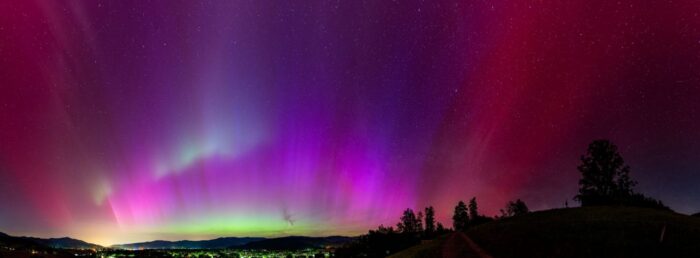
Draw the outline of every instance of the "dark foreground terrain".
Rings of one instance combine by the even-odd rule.
[[[583,208],[560,209],[537,212],[500,220],[474,227],[466,232],[467,238],[472,240],[483,253],[469,246],[466,240],[460,240],[459,233],[444,236],[432,241],[426,242],[393,255],[392,257],[492,257],[500,258],[519,257],[700,257],[700,218],[664,211],[641,208],[619,207],[587,207]]]

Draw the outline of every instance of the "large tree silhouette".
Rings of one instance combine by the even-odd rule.
[[[435,217],[434,208],[431,206],[425,208],[425,233],[427,237],[428,237],[432,236],[435,232],[436,231],[435,224]]]
[[[420,211],[419,211],[416,218],[416,232],[421,232],[421,234],[424,230],[423,224],[424,214]]]
[[[419,233],[422,229],[422,224],[419,219],[415,214],[413,210],[409,208],[404,211],[399,223],[397,225],[398,230],[402,233],[409,233],[407,234],[415,233]]]
[[[473,226],[485,223],[494,220],[491,218],[483,215],[479,213],[478,208],[476,197],[473,197],[469,202],[469,226]]]
[[[462,201],[460,201],[457,205],[454,210],[453,219],[453,227],[455,231],[465,231],[467,228],[469,221],[469,216],[466,204]]]
[[[582,176],[579,182],[579,193],[575,198],[584,206],[613,204],[627,198],[633,194],[633,187],[637,183],[631,179],[629,175],[630,170],[629,166],[625,165],[624,160],[618,152],[617,146],[607,140],[595,140],[588,147],[587,153],[581,157],[582,164],[577,167]]]
[[[473,197],[469,202],[469,214],[470,220],[474,221],[479,219],[479,216],[477,202],[475,197]]]

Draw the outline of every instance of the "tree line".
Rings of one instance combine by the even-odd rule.
[[[359,237],[357,242],[339,249],[336,253],[336,257],[383,257],[417,244],[422,240],[429,240],[453,231],[459,231],[464,232],[474,226],[496,220],[527,214],[531,211],[523,200],[519,199],[508,202],[500,212],[500,216],[490,217],[479,212],[477,200],[475,196],[469,200],[468,204],[463,201],[459,201],[454,208],[452,218],[452,228],[446,228],[439,222],[435,221],[435,209],[431,206],[427,207],[422,211],[416,212],[409,208],[403,211],[395,228],[391,226],[387,227],[380,225],[376,230],[369,230],[368,234]],[[580,157],[581,164],[576,167],[581,175],[578,194],[572,199],[579,202],[582,207],[589,206],[629,206],[644,207],[671,211],[663,202],[636,192],[633,187],[638,183],[630,178],[630,167],[626,165],[616,145],[607,140],[597,140],[590,143],[585,154]]]
[[[417,212],[410,208],[404,210],[395,227],[380,225],[377,229],[369,230],[368,234],[360,236],[356,242],[339,249],[334,253],[338,257],[383,257],[417,244],[422,240],[430,240],[454,231],[466,231],[471,227],[498,219],[520,215],[530,212],[526,204],[519,199],[507,203],[505,208],[501,210],[501,216],[489,217],[479,212],[477,200],[474,196],[467,204],[463,201],[459,201],[455,206],[452,218],[452,228],[447,228],[435,219],[435,210],[431,205]]]

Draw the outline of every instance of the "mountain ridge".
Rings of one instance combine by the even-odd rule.
[[[111,248],[130,249],[210,249],[227,248],[233,246],[245,245],[251,242],[267,239],[260,237],[219,237],[219,238],[204,240],[178,240],[174,241],[164,240],[157,240],[142,242],[110,245]]]
[[[0,245],[9,246],[17,248],[37,248],[41,247],[46,248],[69,249],[99,249],[104,248],[103,246],[91,243],[81,240],[68,237],[52,238],[43,238],[23,236],[14,236],[1,232],[0,233]]]
[[[4,246],[22,249],[103,249],[107,248],[132,250],[139,249],[223,249],[227,248],[242,249],[261,249],[276,250],[287,249],[296,250],[308,248],[316,248],[328,246],[339,246],[343,244],[354,240],[356,237],[340,236],[310,237],[311,236],[288,236],[272,238],[256,237],[221,237],[205,240],[177,240],[173,241],[165,240],[158,240],[103,246],[68,237],[52,238],[43,238],[23,236],[13,236],[0,231],[0,246]]]

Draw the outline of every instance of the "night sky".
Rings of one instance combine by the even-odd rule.
[[[357,235],[381,224],[395,225],[403,209],[435,206],[438,219],[448,226],[455,202],[476,196],[482,212],[493,216],[510,200],[521,197],[533,210],[561,207],[577,193],[578,161],[590,141],[604,137],[616,143],[639,184],[636,190],[660,199],[678,212],[700,212],[700,4],[696,1],[363,1],[0,1],[0,232],[45,237],[69,236],[104,245],[158,239],[204,239],[222,236]]]

